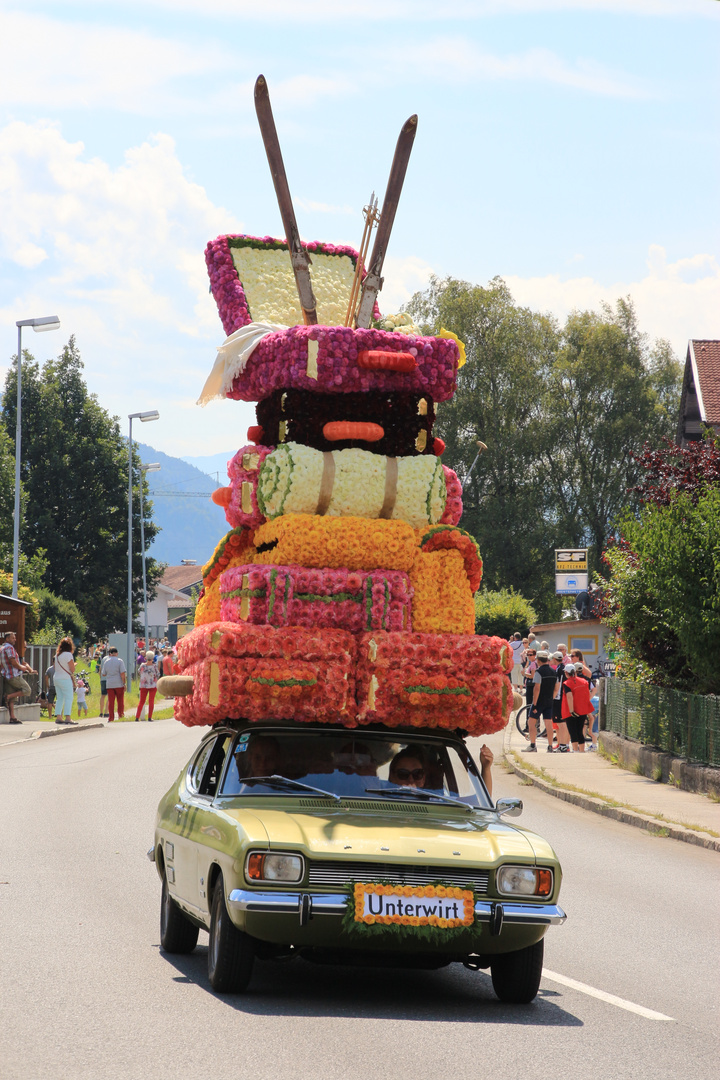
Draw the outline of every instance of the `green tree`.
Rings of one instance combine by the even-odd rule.
[[[14,517],[15,465],[14,444],[4,427],[0,426],[0,566],[6,569],[6,563],[9,557],[11,570],[12,560]]]
[[[630,298],[618,300],[614,308],[604,303],[599,312],[571,312],[563,329],[560,347],[549,370],[544,397],[547,439],[541,450],[543,461],[554,477],[555,510],[563,544],[591,547],[590,570],[599,570],[601,553],[614,524],[624,507],[638,508],[638,497],[631,490],[640,480],[644,468],[638,458],[645,442],[657,447],[676,427],[680,396],[682,371],[668,342],[660,340],[651,345],[646,335],[640,332]]]
[[[516,632],[526,635],[531,626],[537,622],[537,615],[531,603],[526,598],[510,589],[492,591],[484,588],[475,595],[475,630],[476,634],[494,635],[508,639]]]
[[[412,297],[407,310],[428,332],[437,333],[443,328],[456,333],[466,346],[467,362],[459,372],[457,391],[452,401],[439,405],[435,431],[447,443],[443,461],[457,472],[464,487],[463,526],[477,539],[484,561],[486,585],[492,590],[511,586],[537,601],[542,614],[549,615],[553,592],[553,547],[563,542],[552,519],[552,484],[539,467],[540,453],[547,441],[543,389],[559,344],[558,329],[551,318],[515,304],[507,285],[497,277],[485,288],[451,278],[432,280],[427,290]],[[478,451],[477,439],[487,444],[468,481],[464,482]]]
[[[720,673],[716,659],[720,650],[720,489],[710,486],[698,497],[684,493],[674,494],[667,505],[646,504],[638,519],[627,518],[622,524],[623,540],[605,552],[611,569],[609,592],[610,618],[620,642],[622,670],[628,675],[662,685],[706,693],[720,693]]]
[[[122,436],[117,418],[111,417],[88,391],[82,375],[83,364],[73,337],[56,360],[48,360],[41,368],[28,353],[23,354],[22,477],[27,503],[20,548],[30,555],[46,550],[48,563],[44,584],[57,596],[75,603],[85,618],[90,636],[95,639],[126,625],[127,591],[127,440]],[[134,491],[133,522],[133,586],[134,610],[140,610],[142,591],[139,506],[139,482],[145,482],[136,450],[133,455]],[[16,412],[16,361],[8,372],[0,420],[6,432],[14,435]],[[145,538],[147,549],[157,533],[147,486],[144,490]],[[147,558],[148,592],[151,598],[160,570],[154,559]]]
[[[638,483],[644,469],[630,454],[640,452],[645,442],[656,445],[675,428],[682,372],[667,342],[650,343],[639,329],[631,300],[619,300],[614,308],[604,304],[599,312],[572,312],[562,331],[551,318],[515,304],[505,283],[497,277],[485,288],[452,279],[432,279],[429,288],[413,297],[407,309],[428,332],[450,329],[467,345],[467,364],[459,371],[457,392],[452,402],[439,405],[436,432],[447,442],[444,460],[464,482],[475,458],[478,439],[487,444],[464,487],[463,526],[476,537],[485,561],[485,581],[491,590],[511,587],[531,598],[541,619],[559,619],[563,603],[554,593],[553,548],[569,545],[590,547],[591,569],[597,571],[603,545],[623,507],[639,508],[638,496],[628,490]]]
[[[38,594],[39,614],[39,632],[46,630],[51,627],[61,626],[65,634],[70,634],[76,641],[80,642],[84,639],[87,632],[87,623],[78,606],[73,602],[56,596],[47,589],[41,589]]]

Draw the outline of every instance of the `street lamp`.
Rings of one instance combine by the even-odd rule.
[[[143,492],[144,484],[141,478],[140,493],[141,542],[142,564],[143,596],[144,614],[145,644],[147,649],[149,636],[148,627],[147,595],[146,576],[146,553],[144,539],[144,523]],[[142,474],[152,471],[160,471],[161,467],[160,463],[143,464],[141,468]]]
[[[56,316],[16,321],[18,332],[17,381],[16,434],[15,465],[14,537],[13,544],[13,579],[12,594],[13,598],[18,598],[19,541],[20,509],[21,430],[21,377],[22,355],[22,327],[31,326],[35,332],[43,332],[58,329],[60,325],[60,319]]]
[[[128,600],[127,623],[127,680],[128,690],[131,686],[133,666],[132,659],[132,623],[133,619],[132,600],[132,491],[133,485],[132,452],[133,445],[132,434],[132,425],[133,419],[138,419],[143,423],[160,419],[158,410],[128,414],[129,426],[129,438],[128,442],[129,454],[128,503]]]

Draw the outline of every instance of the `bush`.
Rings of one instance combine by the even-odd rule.
[[[475,634],[494,635],[508,639],[514,632],[519,632],[525,637],[531,625],[537,623],[537,615],[530,601],[512,589],[505,589],[494,591],[483,589],[475,595]]]
[[[720,642],[720,489],[711,486],[700,493],[672,493],[667,504],[646,503],[639,520],[627,519],[621,525],[624,540],[606,549],[605,558],[611,569],[609,596],[610,622],[621,644],[620,657],[623,673],[630,677],[699,693],[720,694],[717,660]]]
[[[87,631],[87,622],[75,603],[57,596],[45,588],[38,591],[39,611],[38,615],[39,631],[43,639],[54,634],[59,626],[63,628],[61,636],[68,633],[78,645],[84,638]],[[52,644],[57,642],[43,640],[43,644]],[[33,643],[40,643],[34,636]]]

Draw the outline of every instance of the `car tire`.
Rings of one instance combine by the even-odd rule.
[[[213,892],[208,950],[208,975],[210,983],[214,990],[220,993],[236,993],[244,991],[248,985],[251,977],[255,956],[253,943],[250,937],[237,929],[232,922],[228,913],[225,901],[224,881],[221,873],[217,879]]]
[[[173,954],[186,954],[192,952],[197,944],[199,929],[185,916],[169,893],[167,879],[163,876],[161,900],[160,939],[161,947],[165,952]]]
[[[508,1003],[523,1004],[531,1002],[537,995],[542,974],[544,949],[544,938],[535,944],[517,951],[494,957],[491,962],[491,974],[494,991],[500,1000]]]

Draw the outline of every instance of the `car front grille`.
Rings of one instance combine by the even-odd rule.
[[[308,886],[346,886],[350,881],[369,882],[381,881],[396,884],[416,886],[427,885],[440,881],[475,890],[479,894],[487,894],[489,874],[485,871],[453,866],[405,866],[388,863],[332,860],[334,861],[313,861],[308,864]]]

